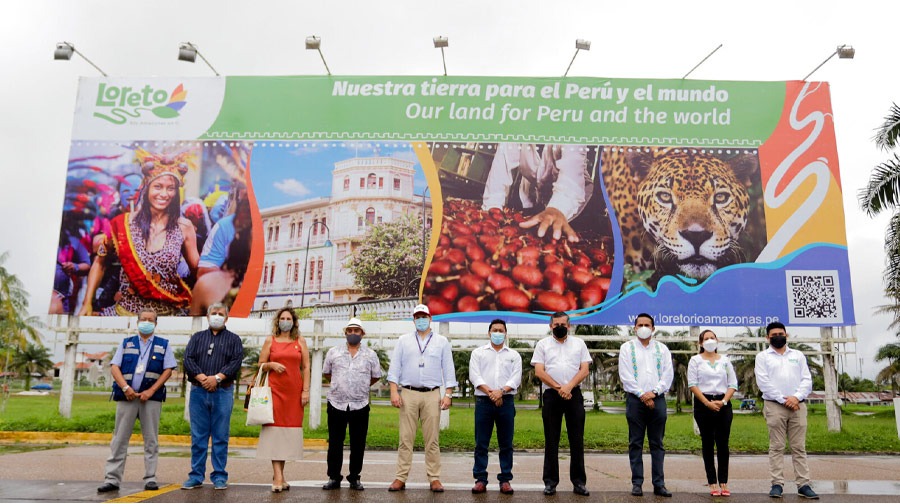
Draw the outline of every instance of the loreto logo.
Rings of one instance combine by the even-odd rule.
[[[181,83],[170,93],[162,89],[154,89],[149,84],[140,89],[133,88],[129,86],[117,86],[100,83],[98,89],[95,106],[103,111],[95,111],[92,116],[120,125],[132,119],[141,118],[143,113],[148,111],[158,118],[167,120],[179,117],[180,111],[186,104],[186,98],[187,92]]]

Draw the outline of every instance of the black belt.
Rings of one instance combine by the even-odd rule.
[[[402,388],[419,392],[425,393],[426,392],[430,392],[438,389],[441,387],[434,387],[430,388],[426,387],[415,387],[403,385]]]
[[[777,402],[779,401],[771,400],[763,400],[766,402],[770,402],[784,406],[782,405],[784,404]],[[802,400],[800,400],[799,403],[805,403],[806,401],[806,399]]]
[[[724,394],[703,394],[704,397],[709,400],[723,400],[725,396]]]

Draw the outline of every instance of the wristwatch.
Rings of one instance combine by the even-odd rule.
[[[222,378],[220,378],[217,374],[214,376],[217,383],[218,384],[220,384],[222,382]]]

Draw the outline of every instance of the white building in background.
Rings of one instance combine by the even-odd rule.
[[[253,310],[277,309],[284,306],[297,307],[328,303],[343,303],[355,301],[363,296],[346,264],[353,252],[362,242],[369,228],[376,224],[393,221],[403,215],[426,216],[425,225],[431,227],[431,200],[423,201],[424,195],[414,193],[414,162],[391,157],[352,158],[334,164],[331,197],[315,198],[261,210],[265,247],[263,272]]]

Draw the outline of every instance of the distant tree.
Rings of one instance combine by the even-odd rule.
[[[36,316],[28,316],[28,294],[20,280],[3,265],[9,256],[9,252],[3,252],[0,256],[0,349],[4,350],[3,361],[3,370],[7,371],[12,363],[13,354],[17,349],[24,350],[29,341],[35,343],[40,343],[40,334],[38,330],[43,325]]]
[[[181,387],[180,396],[185,398],[186,390],[187,377],[184,371],[184,361],[185,347],[180,347],[174,350],[174,356],[176,360],[177,365],[177,369],[181,372]]]
[[[657,331],[656,336],[680,338],[685,341],[668,342],[666,345],[671,352],[673,368],[673,381],[669,392],[675,396],[675,405],[677,413],[682,413],[682,404],[689,404],[690,393],[687,384],[687,369],[692,353],[677,353],[674,351],[690,351],[695,350],[688,331],[682,330],[671,333],[664,331]]]
[[[24,349],[18,348],[12,359],[11,367],[18,373],[25,376],[25,389],[30,390],[32,374],[38,373],[45,376],[48,371],[53,369],[53,364],[50,358],[50,350],[43,346],[31,343],[27,343]]]
[[[519,353],[522,359],[522,371],[521,384],[517,393],[517,399],[523,400],[529,397],[536,385],[539,385],[539,381],[535,376],[534,369],[530,362],[533,355],[533,347],[526,341],[520,341],[509,337],[507,345],[509,348],[514,349]]]
[[[889,343],[879,348],[874,359],[878,361],[888,360],[888,365],[881,369],[876,376],[876,381],[881,384],[889,384],[894,396],[897,395],[900,382],[900,344],[896,343]]]
[[[592,361],[590,366],[591,382],[593,386],[594,406],[595,411],[599,410],[601,401],[600,397],[601,392],[609,394],[621,388],[618,376],[618,355],[614,352],[596,352],[596,350],[614,350],[619,348],[621,344],[615,341],[586,341],[586,346],[592,351],[591,356]],[[577,335],[586,336],[620,335],[618,326],[599,325],[585,325],[576,325],[574,333]]]
[[[457,389],[460,393],[462,398],[466,398],[469,390],[471,387],[471,383],[469,380],[469,363],[471,356],[471,350],[457,350],[452,352],[456,378],[458,385]]]
[[[730,344],[729,357],[733,364],[738,381],[739,391],[746,397],[760,397],[760,392],[756,384],[755,373],[755,358],[758,353],[769,347],[765,338],[766,334],[765,327],[759,327],[754,330],[747,327],[744,332],[736,335],[740,337],[756,338],[756,341]],[[820,362],[820,356],[813,354],[818,351],[806,343],[794,343],[789,340],[787,345],[792,349],[800,351],[806,356],[808,365],[813,382],[814,390],[822,390],[814,387],[818,383],[824,383],[823,368]],[[735,352],[750,352],[750,354],[739,355]]]
[[[356,283],[367,295],[377,297],[407,297],[417,293],[419,280],[424,267],[423,258],[422,224],[419,219],[410,215],[405,215],[393,221],[375,225],[370,229],[359,248],[355,250],[347,266],[355,278]]]

